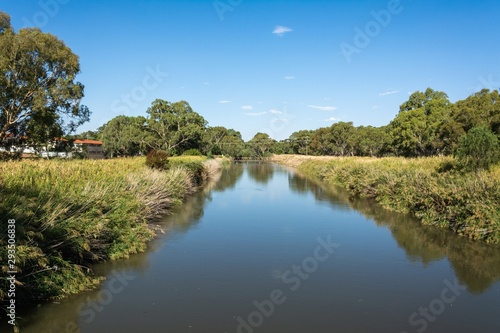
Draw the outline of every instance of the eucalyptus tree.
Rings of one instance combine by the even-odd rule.
[[[90,112],[88,108],[80,103],[84,95],[84,86],[75,79],[80,70],[79,59],[65,43],[57,37],[34,28],[21,29],[16,33],[10,25],[10,18],[6,13],[0,12],[0,141],[8,136],[21,137],[29,137],[30,142],[43,143],[56,137],[71,133],[80,125],[89,120]]]
[[[145,139],[145,143],[151,148],[169,151],[170,155],[179,154],[186,150],[193,148],[199,149],[201,145],[207,122],[200,114],[196,113],[186,101],[181,101],[172,103],[161,99],[156,99],[147,110],[148,118],[146,124],[146,128],[149,134]]]

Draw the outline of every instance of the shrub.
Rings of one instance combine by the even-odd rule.
[[[484,169],[488,170],[490,166],[496,163],[500,160],[500,152],[499,141],[495,134],[485,127],[475,127],[468,132],[467,134],[460,138],[458,147],[455,153],[455,157],[457,157],[461,166],[470,171]]]
[[[202,156],[201,152],[197,149],[193,149],[195,148],[184,151],[182,155],[185,156]]]
[[[202,161],[179,159],[173,159],[171,165],[173,167],[179,167],[184,169],[190,174],[192,179],[195,186],[201,186],[206,178],[205,168],[204,170]]]
[[[17,160],[21,160],[21,158],[22,154],[19,152],[12,152],[0,151],[0,161],[8,161],[13,160],[11,161]]]
[[[146,165],[151,168],[161,170],[167,170],[169,166],[168,156],[169,158],[169,156],[167,152],[163,150],[151,150],[153,151],[149,152],[146,158]]]

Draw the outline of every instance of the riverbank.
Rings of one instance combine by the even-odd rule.
[[[155,222],[203,185],[219,177],[224,160],[208,160],[202,157],[169,158],[170,169],[166,171],[153,170],[145,165],[145,158],[130,158],[106,160],[43,160],[0,163],[0,213],[2,225],[0,239],[0,260],[3,272],[16,270],[16,304],[25,304],[62,297],[92,288],[101,281],[100,277],[93,275],[90,267],[93,263],[110,259],[125,258],[132,254],[144,251],[148,242],[160,231]],[[15,266],[7,268],[7,220],[15,226]],[[7,301],[8,280],[4,276],[0,280],[0,301]]]
[[[295,155],[274,155],[270,161],[293,167],[304,173],[318,178],[329,184],[339,186],[349,191],[352,196],[375,199],[382,206],[393,211],[412,214],[424,224],[449,229],[462,236],[492,244],[500,244],[500,165],[489,171],[482,171],[475,173],[460,173],[448,168],[452,162],[452,157],[439,157],[412,159],[400,158],[319,157]]]

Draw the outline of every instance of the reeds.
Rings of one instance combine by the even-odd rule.
[[[409,213],[420,219],[423,224],[446,228],[466,237],[494,244],[500,243],[500,166],[493,167],[490,171],[484,171],[465,173],[453,168],[456,163],[452,157],[436,157],[412,159],[400,158],[359,158],[355,157],[337,158],[290,156],[277,156],[273,157],[275,162],[296,166],[305,173],[322,179],[328,183],[340,186],[349,191],[350,195],[375,199],[384,207],[397,212]]]
[[[122,258],[145,250],[147,242],[155,236],[155,228],[151,223],[168,213],[171,207],[181,203],[184,198],[195,191],[198,185],[192,171],[196,164],[206,175],[204,179],[214,176],[217,162],[206,162],[207,168],[201,166],[206,158],[194,157],[174,158],[173,166],[168,171],[157,171],[146,167],[144,158],[129,158],[97,161],[85,160],[62,161],[50,160],[11,162],[0,163],[0,215],[1,219],[0,258],[2,269],[6,272],[7,254],[6,223],[8,219],[16,219],[16,228],[18,299],[28,302],[40,299],[57,298],[93,287],[100,279],[91,275],[89,265],[99,260]],[[6,279],[0,279],[0,300],[5,298]]]

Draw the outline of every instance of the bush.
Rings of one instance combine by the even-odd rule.
[[[190,149],[185,151],[184,151],[182,155],[185,156],[202,156],[202,153],[197,149]]]
[[[182,159],[173,159],[170,164],[172,168],[179,167],[187,171],[190,175],[193,182],[195,186],[201,186],[206,178],[206,174],[203,165],[202,161],[193,161]]]
[[[0,161],[8,161],[21,160],[22,156],[23,155],[19,152],[14,152],[0,151]]]
[[[469,171],[479,170],[483,169],[487,170],[494,164],[500,161],[500,148],[498,139],[495,134],[485,127],[475,127],[468,132],[467,134],[460,138],[458,147],[455,153],[455,157],[459,159],[459,164],[465,169]]]
[[[167,170],[169,166],[168,156],[169,158],[169,156],[167,152],[163,150],[153,150],[147,154],[146,159],[146,165],[151,168],[161,170]]]

